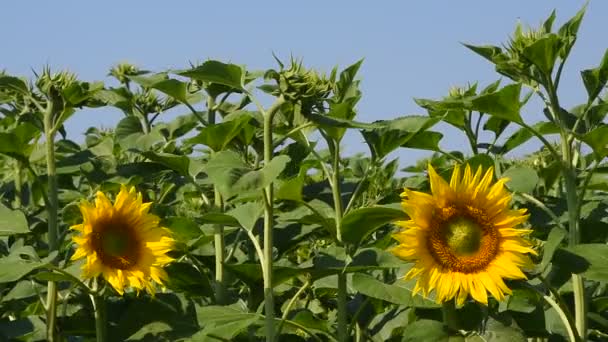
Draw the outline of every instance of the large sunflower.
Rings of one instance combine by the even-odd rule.
[[[436,302],[441,303],[456,298],[457,305],[461,306],[469,294],[477,301],[488,305],[487,291],[498,300],[504,300],[506,294],[512,293],[502,279],[526,279],[520,268],[531,266],[531,262],[526,253],[536,254],[529,243],[523,236],[531,232],[516,227],[528,219],[525,209],[510,210],[511,195],[505,190],[504,184],[509,180],[503,177],[493,184],[493,168],[488,169],[484,174],[480,166],[474,175],[468,164],[462,174],[459,166],[455,167],[449,184],[429,165],[428,169],[432,195],[406,189],[402,195],[403,199],[402,205],[411,220],[401,222],[402,231],[393,236],[400,243],[392,252],[399,257],[415,263],[410,271],[405,275],[406,280],[418,277],[413,293],[421,291],[426,297],[432,290],[436,291]]]
[[[165,254],[170,251],[174,241],[171,237],[168,230],[159,226],[159,218],[152,214],[148,213],[151,203],[143,203],[141,194],[136,192],[134,187],[128,188],[123,185],[113,205],[102,192],[98,192],[94,205],[84,200],[80,207],[84,222],[70,228],[80,232],[79,236],[71,238],[78,246],[72,260],[86,257],[86,262],[83,266],[83,278],[90,278],[102,275],[106,280],[118,293],[123,294],[126,287],[133,287],[138,291],[144,289],[154,295],[154,289],[151,279],[162,285],[167,276],[162,267],[173,260]]]

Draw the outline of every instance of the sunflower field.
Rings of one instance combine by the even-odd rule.
[[[0,71],[0,340],[6,341],[608,341],[608,166],[605,159],[608,154],[608,50],[599,63],[579,73],[588,98],[580,105],[566,106],[560,102],[559,81],[586,10],[557,25],[555,11],[538,27],[519,26],[502,44],[465,46],[495,67],[497,82],[452,88],[444,97],[440,89],[434,99],[414,99],[424,114],[364,123],[356,118],[362,61],[324,73],[306,67],[300,59],[277,60],[272,70],[249,70],[244,65],[212,60],[155,73],[124,62],[111,68],[108,83],[82,81],[70,72],[42,68],[30,79]],[[64,125],[78,110],[105,107],[125,114],[114,128],[89,127],[83,144],[68,139]],[[370,152],[346,156],[343,138],[348,131],[357,133]],[[425,150],[428,158],[408,166],[393,157],[398,149]],[[443,147],[441,128],[447,124],[461,132],[462,146]],[[531,143],[541,147],[529,155],[517,154],[518,147]],[[545,115],[541,122],[530,122],[527,114],[538,109]],[[182,112],[173,120],[164,120],[164,112]]]

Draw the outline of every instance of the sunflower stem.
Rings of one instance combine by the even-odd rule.
[[[15,208],[17,208],[21,207],[22,203],[22,182],[21,162],[17,161],[16,161],[14,165],[15,178],[14,179],[15,195],[14,202]]]
[[[215,258],[215,276],[216,298],[217,304],[223,305],[226,300],[226,292],[224,286],[224,266],[226,250],[225,246],[224,231],[223,225],[219,224],[214,226],[214,236]],[[215,101],[214,97],[209,96],[207,100],[207,106],[208,116],[207,121],[210,126],[216,123]],[[223,202],[222,197],[217,186],[214,184],[214,204],[217,210],[223,213]]]
[[[265,320],[266,340],[269,342],[275,342],[275,317],[273,291],[272,271],[273,267],[273,204],[274,200],[273,195],[273,183],[270,184],[264,188],[265,205],[264,220],[264,257],[262,261],[265,265],[263,269],[265,308]],[[266,166],[272,161],[274,147],[273,145],[272,128],[274,116],[284,102],[284,98],[281,95],[270,108],[266,111],[258,104],[264,118],[263,132],[264,152],[264,160]]]
[[[444,325],[449,332],[455,332],[459,330],[460,326],[460,322],[456,308],[454,300],[450,300],[442,303],[442,313],[443,321]]]
[[[579,199],[577,195],[578,191],[576,181],[577,177],[576,170],[576,162],[573,156],[572,146],[570,137],[573,133],[568,133],[567,129],[560,121],[560,113],[561,109],[557,93],[556,85],[547,76],[546,85],[546,90],[549,96],[550,110],[554,119],[561,124],[561,132],[560,136],[564,179],[565,188],[568,212],[568,217],[569,239],[568,243],[570,247],[576,246],[580,241],[578,206]],[[583,342],[586,340],[587,332],[586,311],[586,307],[583,278],[577,274],[572,274],[572,284],[574,297],[575,315],[575,324],[578,335]]]
[[[54,111],[54,103],[52,99],[49,99],[44,114],[44,130],[46,142],[46,155],[47,171],[48,193],[47,213],[48,217],[48,236],[49,252],[57,250],[57,241],[58,231],[57,227],[58,219],[57,215],[58,201],[58,195],[55,156],[55,145],[54,147],[55,132],[53,120]],[[47,287],[47,340],[53,342],[57,340],[56,331],[57,295],[57,287],[55,281],[49,281]]]
[[[95,320],[96,332],[96,342],[105,342],[107,337],[106,320],[106,305],[105,301],[103,297],[97,294],[89,294],[93,304]]]
[[[343,214],[342,202],[340,184],[340,153],[339,142],[327,139],[332,155],[332,172],[331,176],[332,180],[330,183],[333,197],[335,214],[336,236],[339,243],[342,243],[341,225]],[[348,340],[347,307],[347,282],[346,273],[342,272],[338,274],[338,292],[337,296],[338,324],[338,340],[344,342]]]

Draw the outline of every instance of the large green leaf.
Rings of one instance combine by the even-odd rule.
[[[29,90],[27,85],[24,81],[19,78],[6,75],[0,75],[0,89],[7,89],[23,94],[28,94]]]
[[[272,183],[280,174],[290,159],[287,155],[281,155],[274,157],[270,163],[257,170],[252,170],[248,165],[243,162],[238,154],[232,151],[221,151],[213,155],[208,162],[205,170],[213,184],[217,185],[224,198],[228,199],[235,195],[260,190]]]
[[[540,264],[540,270],[544,270],[548,266],[552,259],[555,252],[567,234],[567,231],[563,229],[558,227],[554,227],[550,232],[545,243],[543,247],[543,251],[542,260]]]
[[[256,223],[261,216],[263,212],[264,208],[262,203],[257,201],[251,201],[237,206],[233,209],[226,213],[226,214],[234,217],[245,230],[252,231]]]
[[[140,153],[150,160],[156,162],[160,163],[184,176],[189,176],[190,167],[190,159],[186,156],[182,155],[178,155],[167,153],[156,152],[150,151]]]
[[[243,71],[240,66],[232,64],[228,64],[213,60],[210,60],[197,67],[191,69],[177,72],[180,75],[188,77],[193,79],[211,83],[216,83],[231,87],[235,89],[242,90],[243,88]]]
[[[202,144],[207,146],[216,152],[224,150],[229,143],[236,137],[239,135],[244,125],[250,121],[251,117],[243,115],[232,120],[213,125],[209,125],[201,129],[200,133],[196,136],[187,140],[188,143],[195,144]]]
[[[608,125],[602,125],[594,129],[582,137],[582,140],[592,148],[595,154],[598,161],[602,159],[608,155]]]
[[[514,122],[522,122],[522,119],[520,115],[520,104],[519,97],[521,89],[521,84],[512,84],[504,87],[500,90],[495,92],[474,97],[471,101],[470,109]]]
[[[405,342],[432,341],[437,342],[451,342],[464,341],[464,338],[460,337],[450,337],[445,326],[442,322],[426,319],[422,319],[411,324],[406,327],[404,333],[404,338],[400,341]]]
[[[558,53],[561,47],[561,40],[556,34],[547,34],[547,35],[537,40],[532,44],[523,49],[523,55],[541,70],[546,75],[550,76],[558,56]]]
[[[604,54],[604,55],[600,64],[597,68],[584,70],[580,72],[589,98],[589,102],[592,102],[600,93],[608,81],[608,48]]]
[[[12,210],[6,207],[0,203],[0,236],[8,236],[18,234],[22,234],[29,233],[28,223],[26,218],[22,211],[16,210]]]
[[[369,207],[367,208],[361,208],[350,211],[343,217],[342,224],[342,237],[343,241],[357,245],[360,243],[375,230],[388,223],[398,220],[403,220],[407,218],[403,211],[391,208],[383,207]]]
[[[413,295],[412,289],[408,288],[405,283],[399,280],[393,284],[387,284],[382,282],[371,276],[361,273],[355,273],[353,276],[351,286],[354,290],[370,297],[386,301],[394,304],[403,305],[411,307],[428,308],[433,308],[440,306],[434,302],[419,295]]]
[[[502,147],[501,152],[506,153],[521,145],[529,140],[535,136],[528,128],[521,128],[510,136]],[[560,128],[556,124],[552,122],[538,122],[530,127],[537,132],[542,135],[558,134],[560,132]]]
[[[43,262],[39,260],[35,250],[30,246],[24,246],[14,250],[7,256],[0,259],[0,283],[15,282],[34,270],[44,266]]]
[[[589,263],[580,269],[584,270],[582,274],[587,279],[599,281],[608,281],[608,245],[604,244],[580,244],[573,247],[564,248],[565,250],[576,255],[584,258]]]
[[[510,190],[519,192],[524,193],[532,193],[540,179],[537,173],[533,168],[526,166],[513,166],[504,172],[502,176],[511,179],[506,184]]]
[[[370,148],[372,155],[375,159],[381,159],[397,148],[406,144],[419,133],[433,126],[440,119],[421,116],[407,116],[388,121],[378,121],[373,123],[381,127],[370,129],[365,129],[361,131],[362,134]],[[420,136],[417,138],[425,138]]]

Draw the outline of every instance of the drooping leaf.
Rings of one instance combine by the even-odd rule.
[[[353,276],[351,285],[353,289],[367,296],[389,302],[395,304],[421,308],[435,308],[440,306],[429,299],[427,299],[420,295],[413,295],[412,289],[408,288],[404,282],[400,280],[393,284],[387,284],[382,282],[371,276],[361,273],[355,273]]]
[[[179,75],[206,82],[220,84],[231,87],[238,90],[243,90],[243,71],[240,66],[233,64],[228,64],[213,60],[209,60],[201,65],[191,69],[177,72]]]
[[[544,270],[549,264],[555,252],[564,238],[566,237],[567,231],[558,227],[551,229],[551,230],[543,247],[543,253],[542,260],[539,266],[540,270]]]
[[[225,149],[228,144],[237,136],[239,135],[244,125],[248,123],[251,117],[243,115],[229,121],[225,121],[221,123],[207,126],[202,129],[198,135],[185,141],[192,144],[202,144],[210,147],[213,151],[217,152]]]
[[[370,234],[377,229],[386,224],[398,220],[402,220],[406,219],[405,213],[401,210],[384,207],[366,207],[350,211],[343,217],[341,226],[342,232],[342,237],[343,241],[358,245]]]
[[[608,154],[608,125],[602,125],[585,134],[581,139],[592,148],[595,154],[598,161],[602,159]]]
[[[520,115],[520,103],[519,99],[521,88],[521,84],[512,84],[504,87],[500,90],[489,94],[480,95],[472,99],[470,109],[514,122],[522,122],[522,119]]]
[[[608,81],[608,48],[604,54],[603,58],[598,67],[593,69],[589,69],[581,71],[581,75],[586,89],[588,94],[590,104],[600,93],[605,86]]]
[[[509,178],[511,179],[506,183],[507,187],[513,191],[524,193],[532,193],[539,181],[539,177],[537,173],[533,168],[526,166],[513,166],[504,172],[501,176]]]
[[[529,140],[535,136],[528,128],[521,128],[509,137],[503,146],[501,152],[506,153],[521,145]],[[530,127],[540,134],[543,135],[557,134],[560,132],[560,128],[556,124],[552,122],[540,122],[530,126]]]
[[[189,171],[190,160],[187,156],[181,155],[177,155],[169,153],[156,152],[152,151],[148,151],[140,153],[150,160],[156,162],[160,163],[184,176],[189,176]]]
[[[8,236],[18,234],[25,234],[30,232],[27,220],[25,216],[22,211],[16,210],[12,210],[6,207],[0,203],[0,236]]]

